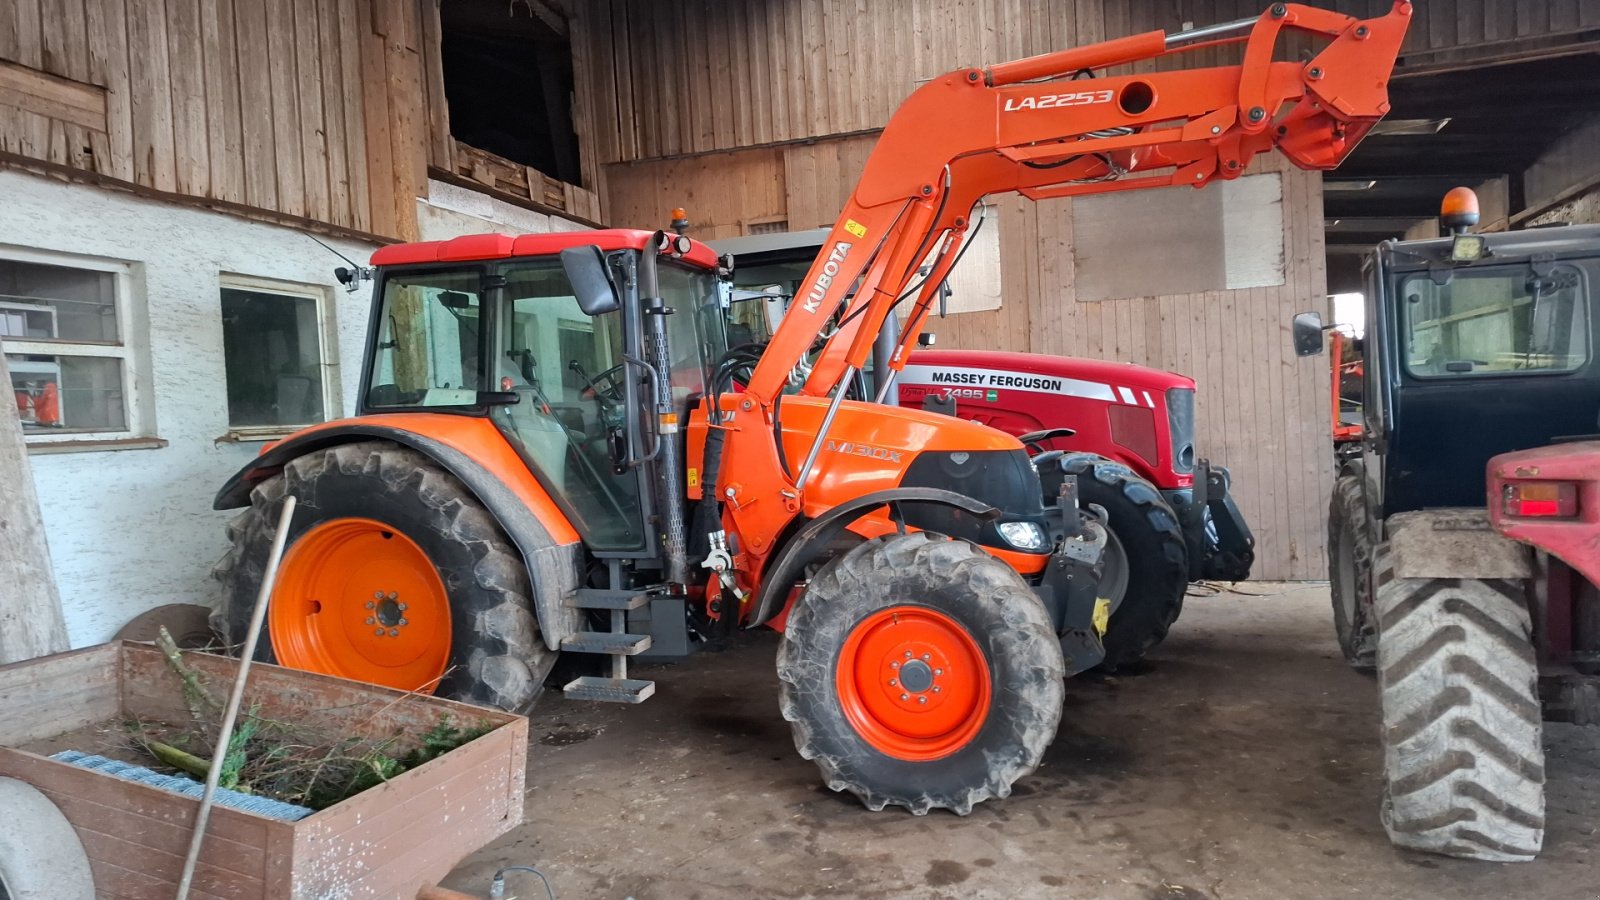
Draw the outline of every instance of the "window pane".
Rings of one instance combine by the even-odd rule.
[[[120,340],[114,299],[115,281],[113,273],[0,259],[0,337],[93,342],[116,342]]]
[[[692,270],[664,262],[659,271],[659,284],[664,303],[675,312],[666,317],[668,336],[669,379],[673,389],[673,399],[680,404],[705,392],[710,362],[721,357],[726,351],[723,317],[714,274],[700,270]],[[680,415],[688,410],[683,406]]]
[[[1406,367],[1416,376],[1449,377],[1535,371],[1560,372],[1575,370],[1588,359],[1587,300],[1582,272],[1570,266],[1557,266],[1541,277],[1524,265],[1457,271],[1448,284],[1439,285],[1427,274],[1408,276],[1402,283]]]
[[[309,297],[223,288],[221,294],[226,376],[230,427],[295,426],[324,421],[322,357],[316,299]]]
[[[480,369],[481,326],[480,271],[474,267],[457,271],[394,275],[385,280],[384,303],[367,402],[372,407],[474,406],[482,381]]]
[[[46,434],[84,432],[113,432],[128,430],[120,359],[112,358],[7,354],[13,392],[25,434]]]
[[[520,403],[495,407],[491,413],[535,474],[559,500],[590,547],[609,551],[642,547],[644,538],[636,474],[613,472],[606,439],[613,429],[630,430],[634,425],[626,421],[626,373],[621,367],[623,340],[620,310],[591,317],[580,310],[560,261],[551,258],[506,266],[505,302],[500,311],[499,343],[491,371],[496,389],[520,394]]]

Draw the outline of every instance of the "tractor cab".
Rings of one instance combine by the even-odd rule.
[[[1593,310],[1594,286],[1600,279],[1600,226],[1538,228],[1513,232],[1472,234],[1465,229],[1476,222],[1476,198],[1459,188],[1447,197],[1442,218],[1455,233],[1451,237],[1381,243],[1365,264],[1366,326],[1363,391],[1365,441],[1360,455],[1383,516],[1434,507],[1483,507],[1485,500],[1485,464],[1495,455],[1600,433],[1600,366],[1593,349],[1600,336]],[[1312,353],[1322,348],[1318,338],[1305,345]]]
[[[378,252],[375,312],[361,394],[359,415],[422,412],[487,416],[596,555],[656,557],[654,530],[644,527],[662,501],[653,495],[665,418],[656,416],[659,388],[680,421],[706,391],[712,364],[726,349],[716,260],[709,249],[686,238],[664,238],[670,249],[659,253],[652,232],[615,230],[584,233],[582,245],[561,235],[481,236],[387,248]],[[600,254],[599,262],[616,287],[611,301],[582,298],[563,260],[563,250]],[[656,284],[664,308],[659,318],[663,368],[654,362],[646,344],[639,275],[643,268]]]

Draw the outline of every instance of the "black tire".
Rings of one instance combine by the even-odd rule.
[[[1187,547],[1176,515],[1155,487],[1126,466],[1092,453],[1072,452],[1054,458],[1044,457],[1040,473],[1046,504],[1055,504],[1063,473],[1078,476],[1080,504],[1096,504],[1107,510],[1109,539],[1106,554],[1106,575],[1101,582],[1113,607],[1103,641],[1107,655],[1098,668],[1109,672],[1138,661],[1165,638],[1180,614],[1188,583]],[[1119,567],[1126,577],[1118,578]]]
[[[1377,666],[1377,633],[1373,610],[1374,558],[1363,495],[1362,476],[1358,473],[1340,475],[1336,481],[1330,501],[1328,529],[1329,543],[1329,581],[1336,635],[1344,658],[1353,669],[1370,672]]]
[[[781,709],[801,755],[816,762],[829,789],[852,792],[871,810],[897,804],[920,816],[935,808],[946,808],[964,816],[983,799],[1008,797],[1014,782],[1037,767],[1059,724],[1064,694],[1062,653],[1045,608],[1016,572],[970,544],[925,532],[870,540],[833,561],[807,587],[788,617],[778,655]],[[860,623],[881,610],[909,606],[926,608],[958,624],[979,648],[989,672],[990,699],[981,728],[964,744],[938,759],[913,762],[881,752],[853,725],[842,704],[837,682],[841,653]]]
[[[283,498],[292,493],[299,500],[286,547],[316,525],[342,517],[377,520],[414,541],[437,569],[449,596],[451,623],[450,666],[434,693],[439,696],[514,711],[524,711],[536,700],[558,654],[546,648],[531,609],[531,581],[519,553],[489,513],[465,487],[422,453],[387,442],[370,440],[316,451],[288,462],[282,473],[258,484],[251,493],[251,506],[227,526],[232,548],[212,573],[222,584],[221,600],[212,615],[212,625],[235,649],[241,646],[260,584]],[[275,662],[268,630],[263,628],[256,658]]]
[[[1388,578],[1377,585],[1379,682],[1381,686],[1386,785],[1381,818],[1395,845],[1471,859],[1509,862],[1532,860],[1541,848],[1544,828],[1544,756],[1541,741],[1542,720],[1529,612],[1521,582],[1500,580]]]

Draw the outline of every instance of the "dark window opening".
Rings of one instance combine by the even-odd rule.
[[[452,136],[465,144],[527,166],[565,182],[582,186],[577,137],[573,127],[572,102],[574,80],[571,47],[566,20],[542,0],[455,0],[441,4],[441,63]]]

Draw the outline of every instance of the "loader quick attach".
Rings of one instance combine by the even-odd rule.
[[[244,509],[232,524],[216,623],[239,636],[267,549],[266,524],[288,495],[299,500],[262,654],[294,666],[513,709],[531,705],[561,652],[594,664],[563,687],[568,697],[640,703],[656,686],[628,672],[632,655],[674,655],[762,624],[779,630],[780,711],[831,789],[855,793],[867,806],[967,812],[1037,766],[1060,720],[1064,677],[1100,663],[1109,604],[1099,591],[1107,529],[1079,504],[1070,473],[1046,486],[1021,440],[986,426],[932,413],[845,399],[886,321],[904,312],[907,326],[891,357],[899,370],[970,230],[972,210],[983,196],[1014,191],[1035,199],[1237,178],[1253,157],[1276,147],[1302,168],[1333,168],[1388,109],[1385,86],[1412,10],[1402,1],[1386,16],[1363,21],[1315,8],[1279,3],[1258,18],[1175,34],[1153,32],[940,77],[918,88],[889,121],[805,286],[800,315],[788,315],[758,358],[729,347],[718,280],[730,267],[685,235],[622,229],[520,236],[479,235],[379,249],[358,416],[308,428],[274,445],[222,487],[216,506]],[[1241,65],[1098,77],[1086,103],[1048,83],[1220,42],[1243,45]],[[1282,31],[1302,32],[1324,45],[1308,64],[1272,61]],[[922,288],[910,286],[931,253]]]

